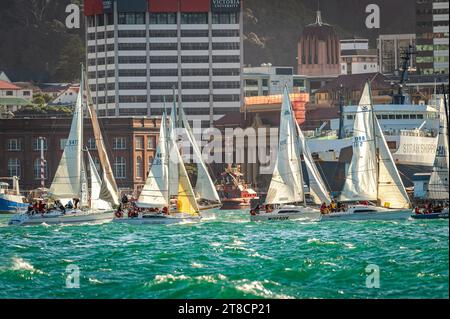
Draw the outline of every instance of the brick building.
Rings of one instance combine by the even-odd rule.
[[[71,118],[54,118],[28,118],[0,119],[0,176],[19,176],[21,189],[28,190],[40,187],[40,148],[39,137],[45,137],[44,150],[44,155],[46,162],[45,176],[46,174],[45,186],[49,188],[62,155],[64,146],[70,130]],[[160,118],[104,118],[99,120],[111,164],[119,189],[138,191],[144,184],[155,153],[160,123]],[[100,166],[90,119],[85,119],[84,128],[84,147],[88,148],[99,170]]]

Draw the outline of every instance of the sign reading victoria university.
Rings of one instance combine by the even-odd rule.
[[[211,0],[211,8],[212,12],[240,12],[241,2],[240,0]]]

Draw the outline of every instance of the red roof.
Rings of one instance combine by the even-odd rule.
[[[17,86],[11,83],[6,81],[0,80],[0,89],[5,90],[20,90],[20,87]]]

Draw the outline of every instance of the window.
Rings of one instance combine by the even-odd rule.
[[[389,116],[390,121],[391,120],[395,119],[395,115],[391,114]]]
[[[236,88],[240,88],[240,82],[238,81],[224,81],[222,82],[213,82],[213,88],[216,89],[227,89]]]
[[[178,76],[178,69],[154,69],[150,70],[150,75],[153,76]]]
[[[125,179],[126,177],[126,162],[124,157],[117,157],[115,158],[114,167],[114,175],[116,179]]]
[[[31,96],[31,92],[29,91],[23,91],[23,96]]]
[[[145,69],[120,69],[119,72],[119,76],[124,77],[146,77],[147,75],[147,70]]]
[[[150,43],[150,50],[177,50],[178,48],[178,44],[176,43]]]
[[[213,75],[216,76],[239,76],[240,74],[240,69],[213,69]]]
[[[147,101],[147,95],[121,95],[123,96],[119,96],[119,102],[122,103],[146,103]]]
[[[19,159],[15,158],[13,158],[8,160],[8,175],[9,177],[13,177],[15,176],[20,177],[21,175],[21,170],[20,163]]]
[[[119,85],[119,89],[124,90],[132,90],[147,89],[147,83],[145,82],[120,82]]]
[[[159,38],[163,38],[167,37],[172,38],[170,37],[175,38],[177,37],[177,30],[150,30],[149,32],[149,36],[152,37]]]
[[[33,143],[32,143],[34,152],[35,151],[40,151],[41,149],[41,140],[39,138],[35,138],[34,140],[33,138]],[[49,141],[45,138],[43,139],[44,143],[44,149],[42,150],[46,151],[48,149],[48,145],[47,141]]]
[[[209,95],[183,95],[182,98],[183,102],[209,102],[210,100],[210,99]],[[209,113],[209,108],[208,111]]]
[[[240,37],[239,30],[213,30],[212,32],[212,36],[215,37]]]
[[[181,24],[208,24],[208,14],[206,13],[182,13],[181,16]]]
[[[119,13],[118,16],[118,24],[145,24],[145,14],[143,13]]]
[[[146,50],[146,44],[144,43],[119,43],[118,46],[119,50],[140,50]]]
[[[126,139],[122,137],[118,137],[113,139],[113,149],[118,150],[122,150],[126,149]]]
[[[6,96],[13,96],[13,91],[6,91]]]
[[[176,13],[154,13],[150,14],[150,24],[176,24],[177,22]]]
[[[173,89],[174,87],[177,88],[178,86],[178,82],[152,82],[150,85],[152,90],[153,89]]]
[[[178,57],[176,56],[151,56],[150,59],[150,63],[178,63]]]
[[[209,35],[208,30],[181,30],[181,37],[208,37]]]
[[[212,49],[215,50],[239,50],[240,48],[240,43],[236,42],[230,42],[228,43],[213,43],[212,45]]]
[[[150,156],[149,159],[149,164],[148,162],[149,171],[151,169],[153,162],[154,159],[153,156]]]
[[[67,142],[67,139],[60,139],[60,150],[64,150]]]
[[[246,79],[245,82],[245,86],[258,86],[258,80],[252,79]]]
[[[141,38],[139,37],[145,38],[146,36],[146,31],[144,30],[119,30],[118,33],[118,37],[121,38]]]
[[[142,137],[136,137],[135,140],[135,148],[136,150],[140,150],[144,149],[144,138]]]
[[[199,82],[192,81],[188,82],[182,82],[182,89],[209,89],[209,82]]]
[[[184,63],[209,63],[209,57],[207,56],[182,56],[181,58],[181,62]]]
[[[119,63],[122,64],[145,64],[147,60],[146,56],[120,56],[119,59]]]
[[[95,138],[89,138],[87,142],[87,147],[89,150],[93,150],[97,149],[96,142]]]
[[[93,161],[96,169],[99,174],[100,174],[101,170],[101,165],[100,161],[98,157],[93,157]]]
[[[229,94],[225,95],[214,95],[213,99],[214,99],[215,102],[225,102],[236,101],[240,101],[240,95],[234,94]]]
[[[41,166],[42,166],[40,157],[34,160],[34,176],[35,180],[40,180],[41,178]],[[47,179],[48,173],[48,169],[46,161],[45,160],[43,164],[44,172],[44,179]]]
[[[137,157],[136,164],[136,178],[140,178],[139,179],[143,177],[143,162],[141,157]]]
[[[240,58],[239,56],[235,56],[231,55],[232,56],[213,56],[213,63],[240,63]]]
[[[387,120],[388,119],[388,115],[386,114],[382,114],[381,118],[384,120]]]
[[[239,13],[213,13],[212,18],[212,23],[215,24],[238,24],[239,22]]]
[[[181,49],[184,50],[208,50],[209,48],[209,43],[182,43],[181,45]]]
[[[403,114],[402,117],[404,119],[409,119],[409,114]]]
[[[18,139],[8,139],[7,148],[8,151],[20,151],[21,149],[21,141]]]
[[[417,114],[417,119],[423,119],[424,118],[423,114]]]
[[[182,69],[182,76],[209,76],[209,69]]]
[[[147,149],[155,149],[155,137],[153,136],[148,136],[147,139]]]

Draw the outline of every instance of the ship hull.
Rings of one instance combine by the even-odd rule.
[[[9,225],[14,226],[25,226],[46,224],[50,225],[67,224],[75,224],[95,222],[105,222],[112,221],[114,216],[113,211],[97,212],[86,212],[74,211],[73,213],[69,212],[65,214],[58,214],[30,215],[25,213],[13,215],[9,222]]]
[[[27,208],[28,204],[24,203],[23,202],[23,198],[22,196],[14,195],[10,195],[0,194],[0,213],[4,214],[15,213],[18,209],[22,209]]]

